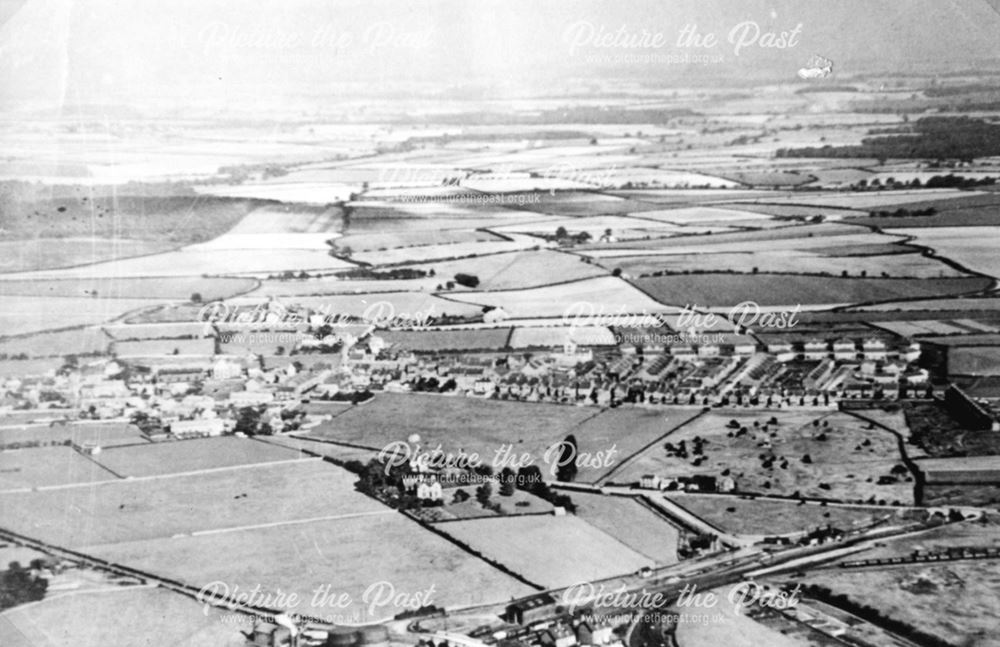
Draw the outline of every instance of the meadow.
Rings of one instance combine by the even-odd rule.
[[[94,457],[100,464],[124,477],[139,477],[160,476],[173,474],[297,459],[299,455],[293,451],[234,436],[219,437],[157,443],[151,445],[110,448]]]
[[[575,491],[569,494],[576,508],[575,514],[589,524],[613,537],[635,551],[655,561],[657,565],[669,565],[678,562],[677,545],[680,533],[677,527],[655,512],[635,499],[626,497],[618,497]]]
[[[65,446],[53,446],[28,449],[0,451],[0,491],[45,487],[113,480],[116,476],[88,458]]]

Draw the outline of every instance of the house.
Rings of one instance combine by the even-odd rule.
[[[821,360],[827,357],[828,353],[828,345],[825,341],[817,339],[810,339],[803,344],[803,355],[806,360]]]
[[[605,618],[589,616],[577,626],[577,637],[580,644],[587,645],[606,645],[610,643],[614,640],[613,629],[613,625]]]
[[[217,380],[223,380],[234,379],[242,376],[243,372],[243,366],[239,363],[221,357],[212,367],[212,377]]]
[[[835,359],[842,360],[854,360],[857,356],[857,349],[854,341],[846,338],[837,339],[833,344],[833,354]]]
[[[560,624],[552,627],[545,631],[541,636],[541,644],[546,647],[573,647],[578,644],[575,632],[567,626]]]
[[[171,434],[179,438],[190,438],[222,435],[227,429],[226,421],[219,418],[198,418],[191,420],[181,420],[171,423],[170,428]]]
[[[882,360],[887,358],[887,352],[886,343],[882,340],[877,338],[863,339],[862,346],[863,357],[867,360]]]
[[[661,486],[661,480],[659,476],[650,474],[643,474],[640,480],[640,487],[647,489],[659,490]]]
[[[719,344],[713,343],[708,343],[704,344],[699,344],[697,353],[699,357],[714,357],[720,355],[721,351]]]
[[[548,618],[556,612],[556,602],[552,595],[545,593],[541,593],[513,602],[506,607],[505,614],[505,619],[509,622],[522,625],[528,624]]]
[[[416,495],[419,499],[424,500],[439,501],[443,499],[443,493],[441,483],[436,480],[430,481],[422,480],[417,486],[416,491]]]
[[[483,315],[483,321],[488,324],[493,323],[498,323],[507,320],[510,316],[501,306],[490,310]]]

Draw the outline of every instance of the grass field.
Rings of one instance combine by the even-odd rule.
[[[572,327],[553,326],[544,327],[516,327],[509,343],[514,348],[561,348],[569,339],[581,346],[612,346],[616,344],[615,337],[609,328],[602,326]]]
[[[967,226],[969,227],[944,227],[901,229],[891,229],[888,233],[915,236],[914,244],[923,245],[933,249],[937,255],[947,258],[971,270],[995,277],[1000,277],[1000,260],[996,254],[997,238],[997,229],[993,227]]]
[[[393,442],[404,441],[412,434],[419,434],[420,451],[431,451],[440,444],[443,451],[477,453],[484,464],[494,465],[498,470],[506,464],[494,463],[497,452],[508,448],[516,458],[526,452],[547,477],[557,459],[555,452],[546,459],[546,451],[571,433],[577,438],[581,460],[585,452],[595,457],[598,451],[606,455],[614,448],[611,459],[596,466],[581,466],[576,479],[582,482],[594,482],[641,448],[697,414],[701,409],[678,407],[667,410],[623,409],[603,410],[554,404],[526,403],[431,395],[379,393],[370,403],[348,409],[309,433],[312,437],[380,449]]]
[[[68,440],[76,444],[93,443],[103,447],[115,445],[146,442],[135,426],[127,423],[103,422],[99,423],[77,423],[23,427],[0,427],[0,446],[8,446],[14,443],[34,442],[47,443],[61,443]],[[0,425],[5,420],[0,417]]]
[[[30,357],[61,357],[67,355],[79,353],[107,353],[111,340],[101,329],[96,328],[79,328],[71,330],[36,334],[9,338],[0,340],[0,353],[11,355],[24,353]]]
[[[937,260],[925,257],[910,248],[910,253],[891,253],[886,255],[850,256],[821,255],[813,252],[763,252],[682,254],[600,258],[596,261],[609,271],[618,268],[633,277],[653,274],[657,272],[677,273],[688,272],[732,272],[745,274],[756,273],[825,274],[839,278],[845,270],[851,276],[881,277],[884,273],[889,277],[931,278],[964,277],[968,275]],[[843,248],[835,251],[847,253],[858,248]],[[906,247],[898,251],[907,251]]]
[[[423,246],[481,242],[495,242],[503,239],[486,231],[468,230],[424,230],[379,234],[375,233],[350,234],[334,240],[336,250],[342,253],[347,247],[356,252],[383,251],[389,249],[406,248]]]
[[[0,296],[0,333],[7,335],[18,335],[102,323],[156,303],[146,299],[121,299],[96,297],[5,296]],[[18,348],[14,353],[29,352]]]
[[[300,599],[293,611],[306,615],[354,617],[352,624],[383,620],[406,610],[400,603],[382,602],[366,591],[379,582],[390,582],[397,594],[406,594],[409,600],[422,593],[427,603],[445,607],[502,602],[531,593],[533,589],[496,569],[403,516],[395,513],[191,537],[159,539],[89,547],[85,552],[201,586],[217,580],[245,591],[259,584],[263,592],[295,592]],[[332,608],[313,596],[318,587],[325,587],[335,601],[341,593],[350,595],[348,608]]]
[[[757,622],[743,614],[737,612],[729,600],[731,587],[712,590],[719,602],[712,609],[690,608],[680,608],[679,612],[686,613],[692,620],[678,623],[675,639],[678,647],[718,647],[722,645],[729,647],[805,647],[799,640]]]
[[[76,547],[153,539],[214,532],[263,524],[276,524],[321,518],[365,514],[394,514],[391,510],[354,489],[355,475],[318,459],[288,463],[259,465],[243,469],[227,469],[173,478],[126,480],[55,490],[4,494],[0,499],[11,529],[55,544]]]
[[[546,515],[461,521],[440,525],[441,530],[486,556],[503,564],[513,571],[546,587],[561,587],[633,572],[645,566],[653,566],[653,560],[630,548],[620,541],[575,516],[556,517]]]
[[[152,356],[191,355],[210,356],[214,354],[215,342],[210,338],[202,338],[198,339],[149,339],[138,341],[117,341],[113,343],[112,352],[118,357],[145,357]]]
[[[230,297],[253,289],[257,285],[254,280],[243,278],[218,278],[180,277],[149,279],[119,276],[90,279],[42,280],[0,280],[0,295],[5,296],[102,297],[109,298],[187,300],[198,293],[205,302]]]
[[[0,273],[32,271],[77,266],[163,252],[171,248],[170,244],[165,242],[110,238],[84,238],[38,238],[26,240],[0,242]]]
[[[382,331],[377,335],[390,344],[394,344],[394,349],[404,349],[416,352],[433,352],[488,350],[497,350],[506,348],[511,328],[491,328],[489,329],[409,331]]]
[[[297,452],[234,436],[219,437],[159,443],[153,445],[112,448],[98,454],[95,459],[111,470],[123,476],[146,477],[280,461],[299,458]]]
[[[208,608],[187,597],[164,589],[149,587],[116,587],[103,590],[52,597],[40,603],[18,607],[0,614],[0,642],[8,647],[77,647],[83,645],[176,645],[180,646],[213,645],[220,647],[241,647],[246,644],[246,638],[239,630],[248,631],[252,625],[248,617],[241,623],[226,622],[219,610]]]
[[[584,303],[584,313],[592,313],[596,317],[613,317],[622,313],[647,314],[667,310],[663,306],[619,278],[607,276],[557,285],[529,289],[498,292],[462,292],[449,294],[450,299],[478,305],[501,307],[512,317],[518,318],[537,317],[563,317],[572,306]]]
[[[679,536],[678,529],[657,513],[633,499],[580,492],[572,492],[570,496],[576,506],[576,515],[591,525],[615,538],[637,552],[653,560],[659,565],[669,565],[677,562],[677,544]]]
[[[435,262],[412,266],[424,270],[434,269],[438,281],[449,280],[457,273],[464,273],[476,276],[481,281],[477,289],[484,290],[503,290],[535,287],[549,284],[588,278],[608,274],[602,268],[582,262],[577,256],[546,250],[524,251],[482,256],[454,261]]]
[[[833,592],[847,595],[852,601],[873,606],[886,615],[955,644],[975,645],[984,647],[1000,645],[996,630],[999,618],[994,600],[1000,585],[1000,569],[994,561],[983,561],[975,563],[924,564],[882,569],[867,569],[843,572],[831,571],[811,576],[808,582],[830,588]]]
[[[792,496],[796,491],[805,496],[853,502],[866,501],[870,499],[913,503],[913,483],[902,480],[886,485],[877,484],[878,479],[900,463],[896,440],[889,432],[867,429],[867,424],[845,414],[830,413],[754,411],[712,412],[701,417],[669,436],[666,441],[676,445],[682,440],[686,440],[690,456],[686,459],[668,455],[662,444],[657,443],[613,476],[613,481],[620,483],[638,482],[643,473],[670,476],[701,474],[721,475],[728,469],[740,491]],[[694,465],[693,440],[696,435],[704,439],[704,462]],[[730,437],[727,423],[733,419],[750,430],[740,437]],[[774,415],[780,424],[770,426],[767,432],[753,428],[754,421],[762,426]],[[827,421],[830,427],[814,426],[813,420]],[[810,464],[801,461],[806,454],[811,458]]]
[[[777,274],[697,274],[642,278],[632,280],[636,286],[663,304],[675,305],[696,304],[707,306],[730,306],[750,300],[762,305],[789,305],[852,304],[906,298],[925,298],[935,296],[948,296],[985,290],[990,286],[990,280],[977,277],[941,279],[933,278],[911,279],[853,278]]]
[[[899,512],[876,506],[862,507],[823,506],[776,500],[739,498],[728,496],[684,494],[669,495],[673,501],[709,523],[729,533],[743,535],[782,535],[812,530],[829,524],[836,528],[847,530],[872,523],[883,518],[899,519]]]
[[[116,479],[115,475],[68,447],[62,446],[0,451],[0,491],[103,481]]]
[[[519,251],[536,247],[541,243],[538,239],[518,234],[508,234],[509,240],[494,239],[475,242],[458,242],[394,248],[382,251],[374,250],[354,253],[349,257],[353,260],[375,266],[388,265],[400,265],[462,258]]]

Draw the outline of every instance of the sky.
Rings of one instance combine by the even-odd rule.
[[[0,0],[0,101],[6,108],[49,108],[80,104],[171,104],[251,101],[255,98],[401,96],[429,87],[445,90],[470,86],[494,87],[496,92],[557,91],[575,79],[605,80],[623,78],[666,84],[694,79],[789,79],[815,54],[831,59],[838,75],[977,68],[996,69],[1000,55],[1000,13],[995,0],[257,0]],[[687,42],[677,42],[683,32],[692,36]]]

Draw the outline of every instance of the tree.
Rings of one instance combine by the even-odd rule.
[[[573,481],[578,471],[576,460],[578,453],[578,444],[574,435],[570,433],[561,444],[557,466],[556,476],[559,481],[568,482]]]
[[[489,504],[490,498],[492,495],[492,488],[491,484],[487,482],[479,486],[476,491],[476,500],[481,506],[485,507]]]
[[[452,503],[461,503],[468,500],[471,496],[463,489],[459,489],[454,493]]]
[[[556,230],[555,235],[557,239],[565,238],[568,236],[568,232],[564,226],[559,226]]]
[[[195,304],[202,303],[203,299],[201,293],[197,292],[193,292],[190,298],[191,303],[197,303]]]
[[[513,495],[515,488],[514,484],[516,476],[512,469],[508,467],[502,470],[500,476],[500,481],[499,492],[500,496],[508,497]]]

